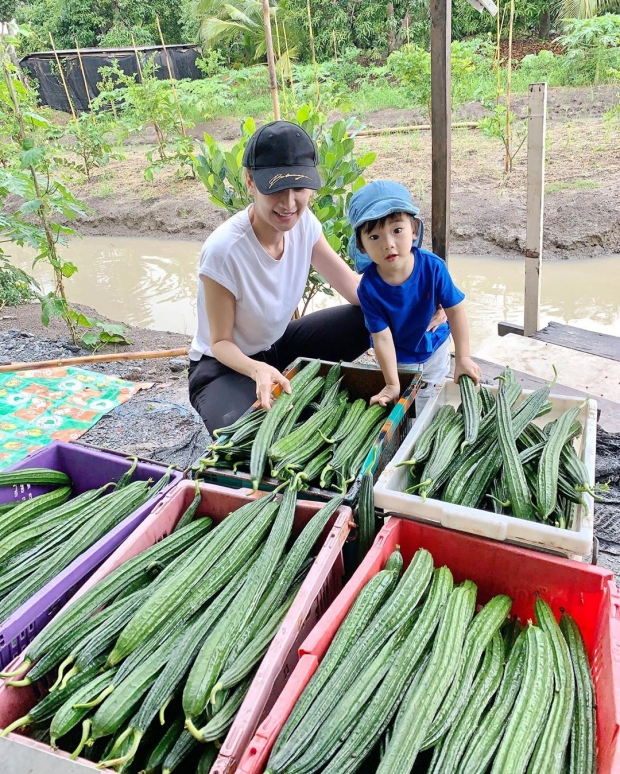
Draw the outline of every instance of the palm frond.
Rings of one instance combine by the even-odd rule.
[[[251,34],[254,32],[238,22],[211,17],[203,20],[201,24],[199,36],[202,42],[208,45],[213,43],[233,39],[238,35]]]
[[[586,19],[595,17],[613,4],[610,0],[560,0],[560,9],[559,14],[560,18],[569,19],[569,18]]]

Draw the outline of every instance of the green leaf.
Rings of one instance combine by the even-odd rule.
[[[28,121],[34,126],[38,128],[50,129],[54,128],[52,124],[46,119],[39,114],[28,111],[23,111],[23,117]]]
[[[20,164],[22,169],[25,169],[29,167],[36,167],[45,156],[45,149],[41,147],[35,147],[25,151],[20,154]]]
[[[342,244],[341,240],[334,234],[332,234],[327,237],[327,241],[332,248],[335,252],[339,252],[341,248]]]
[[[376,159],[376,153],[370,152],[360,158],[356,159],[359,166],[365,168],[371,165]]]
[[[344,138],[346,131],[346,123],[342,120],[336,123],[332,128],[331,132],[334,139],[339,142]]]
[[[50,317],[63,317],[65,313],[65,306],[63,301],[52,293],[51,293],[46,296],[41,297],[41,321],[46,328],[49,324]]]
[[[69,278],[79,270],[73,263],[67,261],[62,264],[61,268],[61,272],[64,277]]]
[[[27,214],[37,212],[43,203],[41,199],[36,198],[32,200],[24,202],[19,208],[18,212],[23,214]]]
[[[100,344],[100,333],[90,331],[82,335],[81,340],[84,346],[88,348],[94,348]]]

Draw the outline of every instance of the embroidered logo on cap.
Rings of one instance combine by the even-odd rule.
[[[286,174],[278,174],[270,179],[268,187],[270,188],[278,182],[283,179],[292,178],[296,181],[303,179],[313,180],[309,176],[301,174],[296,174],[288,173]]]

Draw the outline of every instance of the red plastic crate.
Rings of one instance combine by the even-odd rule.
[[[343,505],[331,519],[318,542],[320,551],[262,663],[220,753],[237,762],[263,716],[282,689],[297,660],[297,649],[342,587],[343,564],[341,558],[341,548],[349,533],[352,523],[352,511]],[[195,492],[195,482],[182,481],[172,490],[152,513],[97,571],[73,598],[76,599],[119,566],[169,534],[193,499]],[[231,489],[212,484],[201,484],[202,501],[198,511],[198,515],[209,515],[217,524],[248,501],[248,490]],[[47,689],[42,683],[26,688],[13,688],[0,681],[0,729],[26,714],[36,703]],[[293,537],[297,536],[323,503],[298,500],[294,518]],[[51,748],[14,732],[7,737],[14,742],[51,753]],[[94,768],[94,764],[82,759],[77,759],[85,766]],[[22,661],[20,656],[11,666],[15,667]],[[68,759],[66,754],[55,751],[56,755]]]
[[[244,753],[237,774],[262,774],[274,743],[297,699],[314,673],[357,595],[366,582],[383,568],[391,552],[399,545],[406,567],[417,549],[424,547],[432,553],[436,566],[448,565],[457,583],[469,578],[478,585],[478,602],[485,603],[498,593],[508,594],[513,600],[513,612],[523,621],[534,618],[534,603],[538,591],[558,615],[561,607],[575,618],[583,634],[592,666],[597,700],[598,774],[620,774],[620,596],[611,571],[561,558],[422,523],[392,517],[377,536],[373,547],[347,585],[300,648],[298,664],[286,686]]]

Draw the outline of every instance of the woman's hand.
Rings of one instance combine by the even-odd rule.
[[[433,332],[441,325],[447,322],[447,316],[442,306],[438,306],[431,320],[427,329],[428,331]]]
[[[256,363],[252,377],[256,383],[256,392],[257,398],[260,402],[260,407],[269,410],[274,402],[271,393],[273,385],[279,385],[285,393],[291,394],[291,388],[289,380],[275,368],[265,363]]]
[[[385,407],[389,404],[398,402],[400,395],[400,384],[387,384],[379,394],[373,396],[370,400],[370,406],[377,404]]]

